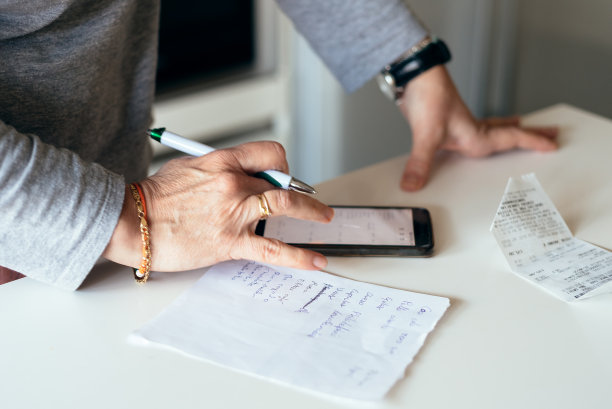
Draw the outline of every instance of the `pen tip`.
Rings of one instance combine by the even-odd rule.
[[[304,193],[314,194],[317,192],[316,191],[313,187],[293,177],[290,183],[290,188],[293,190]]]

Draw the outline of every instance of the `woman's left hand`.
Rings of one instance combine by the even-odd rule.
[[[411,127],[413,136],[412,150],[405,167],[401,182],[402,190],[415,191],[424,187],[428,180],[435,154],[439,150],[455,151],[469,157],[481,157],[518,148],[540,151],[552,151],[557,149],[558,127],[522,127],[518,117],[477,120],[473,117],[457,91],[452,80],[445,67],[441,65],[433,68],[418,76],[409,82],[399,102],[399,108]]]

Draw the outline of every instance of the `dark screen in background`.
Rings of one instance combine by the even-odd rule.
[[[159,41],[159,53],[156,85],[158,94],[200,84],[230,74],[251,68],[255,60],[255,31],[254,0],[224,0],[220,1],[192,0],[162,0],[161,9]]]

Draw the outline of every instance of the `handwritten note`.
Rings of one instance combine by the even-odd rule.
[[[574,301],[612,290],[612,253],[574,237],[552,202],[543,190],[534,174],[527,174],[518,179],[510,179],[494,220],[491,229],[510,266],[517,274],[566,301]]]
[[[449,299],[383,287],[351,280],[316,271],[306,271],[268,266],[248,261],[233,261],[214,266],[195,284],[157,317],[135,332],[136,338],[171,347],[195,357],[295,386],[347,398],[370,400],[381,399],[398,379],[403,377],[405,370],[449,305]]]

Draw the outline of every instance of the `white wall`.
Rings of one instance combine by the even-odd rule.
[[[514,110],[520,113],[528,112],[557,102],[565,102],[594,112],[612,118],[612,0],[520,0],[518,27],[517,33],[516,86],[511,96]]]

